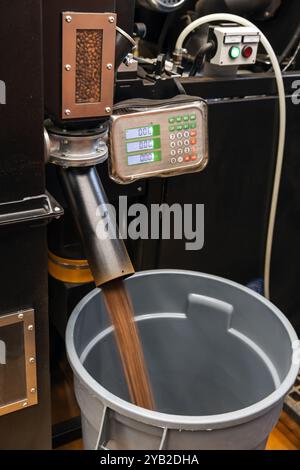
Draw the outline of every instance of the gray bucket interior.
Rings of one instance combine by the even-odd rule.
[[[190,416],[207,416],[236,411],[257,403],[278,388],[288,373],[291,366],[291,339],[283,322],[284,318],[276,308],[251,292],[228,281],[207,276],[183,272],[168,273],[159,271],[129,278],[126,282],[132,297],[157,410],[163,413]],[[120,398],[130,401],[114,337],[101,295],[99,290],[83,305],[74,327],[74,340],[77,353],[89,374],[103,387]]]

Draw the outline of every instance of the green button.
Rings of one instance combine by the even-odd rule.
[[[187,115],[185,115],[183,119],[185,122],[189,121],[189,116]]]
[[[184,126],[183,126],[185,130],[188,130],[189,128],[189,124],[184,124]]]
[[[197,115],[194,114],[190,115],[190,119],[191,121],[195,121],[196,120],[196,116]]]
[[[174,132],[176,128],[175,126],[170,126],[169,129],[170,132]]]
[[[182,121],[182,117],[181,116],[177,116],[176,119],[177,122],[181,122]]]
[[[230,58],[234,60],[238,58],[239,58],[241,51],[239,47],[235,46],[234,46],[230,48],[229,54]]]
[[[177,128],[178,132],[179,131],[183,130],[183,126],[182,125],[178,125]]]
[[[195,122],[190,124],[190,129],[195,129],[196,127],[196,123]]]
[[[172,123],[170,124],[175,123],[175,118],[169,118],[169,123]]]

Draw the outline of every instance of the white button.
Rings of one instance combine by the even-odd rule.
[[[182,139],[183,135],[181,132],[178,132],[177,134],[177,138],[180,139]]]
[[[178,163],[182,163],[183,161],[183,157],[178,157],[178,161],[177,159]]]
[[[187,147],[184,149],[184,153],[186,154],[189,154],[191,150],[189,147]]]
[[[184,143],[185,146],[189,146],[190,142],[189,140],[185,140]]]
[[[183,145],[183,141],[179,140],[177,143],[178,148],[179,147],[182,147]]]
[[[177,162],[176,158],[172,158],[171,161],[172,164],[178,163]]]
[[[183,155],[183,150],[182,149],[178,149],[177,154],[179,155]]]
[[[175,156],[176,154],[176,150],[171,150],[170,154],[172,155],[170,156]]]
[[[187,138],[191,135],[190,134],[187,130],[185,133],[184,131],[184,137]]]
[[[176,136],[175,134],[170,134],[170,140],[175,140]]]
[[[176,147],[176,143],[177,142],[174,141],[170,142],[170,146],[171,148],[175,148]]]

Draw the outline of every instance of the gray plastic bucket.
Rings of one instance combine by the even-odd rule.
[[[81,410],[84,444],[86,449],[102,448],[117,449],[170,449],[174,450],[231,449],[263,449],[271,431],[278,421],[284,398],[294,383],[299,369],[300,357],[300,344],[293,328],[281,312],[264,298],[244,287],[224,279],[198,273],[181,271],[151,271],[137,274],[126,280],[134,305],[157,409],[154,413],[130,404],[128,393],[111,326],[105,308],[100,290],[96,289],[84,298],[75,309],[68,324],[66,339],[68,356],[75,375],[75,392]]]

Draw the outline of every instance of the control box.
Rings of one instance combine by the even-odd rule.
[[[207,166],[208,158],[207,103],[200,101],[182,105],[171,105],[135,113],[112,116],[110,134],[110,175],[112,179],[121,184],[127,184],[137,180],[152,177],[165,177],[201,171]]]
[[[214,65],[223,66],[237,66],[253,64],[256,62],[258,48],[260,41],[260,34],[255,27],[215,26],[210,28],[209,38],[216,42],[216,51],[214,56],[210,58],[209,62]]]

